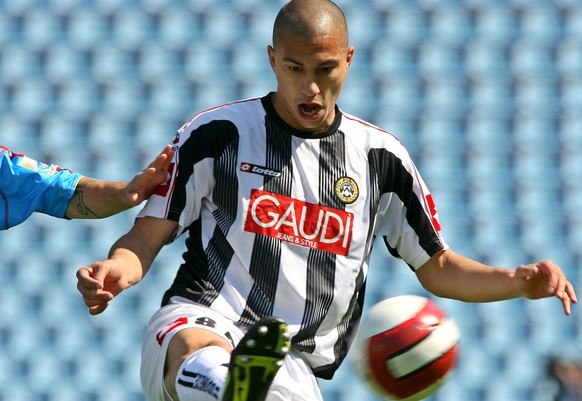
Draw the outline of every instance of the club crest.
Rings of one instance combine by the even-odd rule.
[[[352,178],[348,177],[341,177],[336,181],[335,186],[335,193],[338,199],[342,202],[346,204],[350,204],[356,201],[359,195],[359,191],[358,187],[356,183]]]

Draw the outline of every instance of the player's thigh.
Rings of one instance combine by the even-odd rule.
[[[229,349],[242,338],[243,334],[231,321],[205,307],[192,304],[171,304],[161,308],[151,318],[143,343],[140,375],[143,389],[149,401],[159,401],[166,400],[164,385],[165,373],[170,369],[175,370],[179,368],[183,356],[207,345],[215,345],[222,344]],[[176,361],[166,365],[167,360]]]

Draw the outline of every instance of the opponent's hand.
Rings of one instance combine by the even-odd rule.
[[[93,263],[78,270],[76,275],[77,279],[77,289],[81,294],[85,303],[88,307],[91,315],[96,315],[102,313],[108,306],[111,300],[128,286],[123,284],[121,270],[116,265],[115,260],[108,260]]]
[[[575,291],[572,285],[566,278],[560,267],[547,260],[536,263],[527,265],[520,265],[515,272],[514,283],[514,287],[522,294],[529,299],[537,299],[554,296],[560,300],[566,315],[571,315],[571,303],[577,303],[577,299]]]
[[[150,163],[149,166],[136,175],[128,184],[125,190],[125,198],[127,203],[132,206],[136,206],[152,195],[158,186],[166,182],[168,178],[168,170],[172,160],[173,152],[171,145],[166,145],[162,152],[157,156],[155,160]]]

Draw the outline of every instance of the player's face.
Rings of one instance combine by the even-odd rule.
[[[280,40],[275,50],[271,45],[268,49],[269,59],[278,83],[278,89],[274,99],[275,108],[278,113],[290,126],[304,131],[313,132],[322,131],[332,123],[335,117],[335,106],[342,89],[354,52],[353,47],[346,48],[345,39],[341,34],[335,34],[308,38],[287,33]]]

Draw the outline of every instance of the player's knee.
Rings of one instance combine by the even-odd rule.
[[[184,359],[175,361],[165,374],[164,382],[168,395],[175,401],[215,401],[220,400],[228,369],[228,365],[230,358],[230,353],[225,349],[219,346],[209,346],[198,350]]]
[[[223,338],[207,330],[195,328],[189,328],[181,331],[174,336],[170,342],[167,352],[164,370],[164,385],[166,391],[173,401],[206,400],[208,396],[212,397],[216,392],[212,387],[218,385],[221,389],[224,378],[220,379],[223,370],[226,377],[226,367],[213,371],[216,365],[223,364],[227,366],[230,359],[230,344]],[[213,370],[211,377],[204,373]]]

